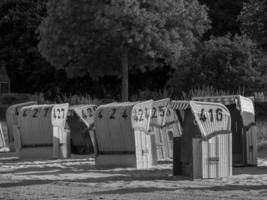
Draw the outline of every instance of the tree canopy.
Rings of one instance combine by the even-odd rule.
[[[246,34],[258,43],[258,45],[266,49],[267,49],[267,1],[265,0],[249,0],[249,2],[244,4],[244,6],[239,18],[241,22],[241,28],[243,33]]]
[[[45,1],[25,0],[5,0],[0,2],[0,60],[6,67],[12,82],[12,90],[18,91],[29,92],[40,91],[40,87],[43,87],[42,80],[50,81],[46,75],[49,70],[49,65],[40,54],[37,48],[38,40],[37,34],[35,32],[36,29],[41,22],[46,13]],[[50,71],[54,69],[50,67]]]
[[[119,92],[121,88],[126,91],[129,76],[129,88],[132,95],[143,91],[162,89],[166,87],[175,88],[179,91],[186,91],[193,87],[210,85],[217,89],[236,89],[242,87],[258,90],[267,89],[266,82],[267,67],[266,46],[267,41],[266,36],[266,0],[172,0],[55,0],[1,0],[0,5],[0,65],[6,66],[11,82],[13,92],[43,92],[52,98],[60,93],[75,94],[87,93],[100,98],[120,98]]]
[[[241,33],[240,28],[240,22],[238,18],[243,7],[243,3],[249,1],[247,0],[199,0],[200,2],[208,6],[209,10],[209,15],[211,22],[211,29],[208,30],[205,34],[205,39],[208,40],[211,35],[216,36],[223,36],[229,33],[233,35]]]
[[[159,66],[154,62],[160,59],[173,66],[178,62],[182,55],[186,55],[195,45],[209,26],[209,22],[206,12],[206,7],[201,5],[195,0],[128,0],[85,0],[76,2],[69,0],[48,0],[48,15],[39,28],[41,39],[39,45],[39,49],[43,56],[53,65],[58,68],[63,68],[72,76],[81,75],[88,72],[95,77],[102,76],[105,74],[123,74],[123,79],[128,72],[128,67],[136,66],[145,67],[149,62],[149,66]]]
[[[232,40],[229,34],[228,36],[221,37],[214,37],[202,44],[197,51],[194,52],[192,58],[183,64],[179,65],[179,69],[168,84],[177,89],[183,88],[184,91],[189,91],[192,87],[205,86],[213,86],[213,88],[234,91],[245,87],[249,91],[251,91],[259,89],[267,83],[267,75],[265,69],[263,72],[258,66],[258,61],[255,59],[258,51],[255,51],[255,44],[249,39],[245,37],[235,36]]]

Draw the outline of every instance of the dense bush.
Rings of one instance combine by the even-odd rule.
[[[242,90],[227,90],[215,89],[215,88],[211,86],[206,86],[208,87],[199,87],[190,89],[186,94],[186,92],[182,92],[182,96],[179,98],[183,99],[188,100],[192,99],[192,97],[198,97],[213,96],[217,96],[234,95],[244,95],[244,91]]]
[[[241,22],[241,28],[242,32],[243,32],[249,36],[258,43],[258,45],[266,49],[267,49],[267,11],[267,1],[265,0],[250,0],[244,4],[242,12],[241,11],[239,19]]]
[[[233,1],[213,0],[199,0],[200,3],[206,4],[209,8],[209,16],[212,22],[211,27],[201,39],[201,35],[207,30],[207,26],[187,25],[186,27],[193,31],[193,35],[198,35],[197,40],[192,40],[192,35],[187,32],[184,33],[185,38],[191,41],[194,47],[179,57],[176,73],[173,72],[171,68],[164,59],[145,65],[138,67],[136,63],[129,72],[129,87],[130,95],[138,96],[145,91],[155,91],[171,88],[173,96],[184,96],[183,91],[187,94],[191,88],[212,86],[216,90],[221,90],[233,93],[242,87],[250,90],[246,92],[267,90],[266,77],[267,69],[266,65],[267,57],[255,51],[253,42],[244,37],[234,37],[230,36],[211,38],[210,35],[221,36],[227,33],[240,34],[240,22],[243,31],[261,44],[266,40],[266,32],[263,28],[259,29],[256,27],[263,27],[266,17],[264,10],[266,6],[266,1],[255,0],[245,5],[240,16],[240,21],[236,20],[242,7],[244,0]],[[62,40],[68,44],[73,40],[74,46],[81,47],[84,56],[89,62],[81,67],[92,66],[84,77],[69,78],[64,70],[56,70],[41,56],[36,45],[39,43],[38,31],[36,29],[47,15],[46,4],[47,0],[6,0],[0,2],[0,65],[6,65],[11,81],[12,91],[16,92],[31,93],[42,92],[45,98],[53,101],[60,101],[62,94],[73,95],[89,94],[99,98],[120,99],[121,77],[107,76],[98,79],[92,75],[94,70],[100,69],[100,65],[94,64],[86,52],[91,50],[91,45],[87,48],[82,48],[87,42],[77,41],[73,37]],[[201,20],[198,16],[206,16],[206,12],[199,8],[197,1],[193,1],[187,5],[192,8],[194,12],[183,13],[187,16],[195,15],[191,18],[186,17],[189,21],[194,19]],[[108,70],[119,67],[120,62],[113,66],[106,60],[108,56],[92,56],[104,65]],[[79,29],[74,29],[69,26],[65,26],[71,30],[83,34]],[[70,20],[77,21],[78,25],[81,21],[70,16]],[[64,34],[73,36],[72,32],[63,32]],[[82,28],[92,30],[88,26]],[[108,49],[104,54],[112,52]],[[77,55],[70,52],[71,57]],[[134,56],[130,56],[136,60],[140,60]],[[205,17],[205,22],[210,21]],[[186,19],[185,23],[191,24]],[[81,2],[80,8],[84,8]],[[201,34],[197,34],[200,29]],[[86,39],[89,34],[85,34]],[[183,48],[187,46],[185,42]],[[52,21],[52,24],[58,22]],[[106,74],[104,70],[102,74]]]
[[[267,120],[267,102],[255,102],[254,105],[255,106],[256,120],[259,121],[257,120],[262,121]]]
[[[31,95],[29,94],[24,94],[12,93],[8,93],[6,94],[2,94],[0,97],[0,105],[10,105],[24,102],[32,100],[31,99]]]
[[[267,138],[267,102],[256,102],[254,103],[255,109],[256,118],[257,134],[257,139],[259,147],[260,147],[260,144],[266,144]]]
[[[152,91],[147,89],[139,92],[138,94],[134,95],[132,95],[131,100],[134,101],[147,100],[151,99],[156,100],[167,98],[170,98],[174,96],[171,89],[165,88],[161,90],[159,90],[161,89]]]
[[[266,73],[258,68],[257,62],[255,62],[253,58],[256,53],[254,48],[254,44],[248,39],[244,37],[236,36],[233,39],[229,36],[213,38],[199,46],[192,54],[192,56],[177,66],[177,70],[169,82],[169,86],[174,88],[178,91],[189,91],[192,87],[211,86],[211,84],[215,90],[236,91],[242,88],[246,88],[248,93],[257,88],[264,88],[267,82]]]

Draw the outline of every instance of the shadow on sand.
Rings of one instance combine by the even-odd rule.
[[[125,182],[138,181],[155,181],[155,185],[157,181],[190,181],[193,179],[177,176],[172,176],[172,171],[171,164],[166,167],[160,167],[144,170],[138,170],[133,168],[107,169],[95,169],[94,161],[91,157],[90,159],[77,159],[57,160],[35,161],[31,161],[1,162],[2,168],[0,174],[9,175],[9,174],[23,176],[32,176],[34,178],[25,180],[14,182],[8,180],[4,183],[0,183],[0,188],[46,184],[54,183],[62,181],[66,182],[91,183],[103,183],[112,184],[112,182],[125,181]],[[243,185],[225,185],[223,186],[217,186],[205,188],[184,188],[184,190],[207,190],[218,191],[241,190],[247,191],[248,190],[267,190],[267,185]],[[138,188],[121,188],[117,190],[105,191],[103,193],[112,194],[117,194],[141,192],[152,192],[156,190],[169,191],[173,191],[177,188],[160,188],[152,186],[147,188],[142,187]],[[252,175],[256,175],[267,174],[267,166],[265,167],[256,167],[234,168],[234,175],[239,175],[243,174]]]
[[[233,168],[233,175],[239,175],[243,174],[250,175],[256,175],[267,174],[267,166],[261,166],[257,167],[241,167]]]
[[[184,190],[193,190],[210,191],[233,191],[238,190],[238,191],[242,190],[242,191],[259,190],[265,190],[267,196],[267,186],[265,185],[224,185],[222,186],[204,187],[193,187],[181,188]]]
[[[108,183],[120,181],[124,181],[128,182],[133,181],[156,181],[160,180],[173,181],[190,180],[189,178],[176,176],[172,176],[172,171],[171,167],[156,167],[151,169],[143,170],[139,170],[132,168],[103,169],[98,169],[96,168],[92,159],[69,159],[67,160],[57,160],[35,161],[29,162],[31,161],[9,162],[3,163],[2,167],[0,174],[4,175],[21,176],[26,176],[27,180],[22,181],[13,183],[0,183],[0,188],[7,187],[23,186],[32,185],[45,184],[62,181],[67,182],[92,183]]]

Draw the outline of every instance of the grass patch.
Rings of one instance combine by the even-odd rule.
[[[267,143],[267,121],[257,121],[256,125],[257,127],[257,139],[258,145],[265,144]]]

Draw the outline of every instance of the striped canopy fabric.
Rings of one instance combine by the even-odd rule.
[[[44,146],[52,146],[53,142],[53,127],[51,121],[53,114],[52,109],[53,111],[53,104],[47,105],[49,104],[45,105],[32,105],[23,107],[19,110],[18,119],[18,123],[19,131],[20,138],[18,137],[19,142],[21,143],[22,147],[27,147],[39,145]]]
[[[231,95],[229,96],[222,96],[204,97],[193,97],[192,100],[196,101],[213,102],[220,103],[227,106],[228,105],[236,104],[236,108],[242,112],[245,108],[246,111],[254,114],[254,107],[253,105],[254,97],[245,97],[238,95]],[[250,105],[247,105],[248,104]]]
[[[95,113],[97,106],[95,105],[88,105],[84,104],[86,105],[74,105],[69,108],[69,112],[73,112],[76,113],[87,127],[87,128],[92,129],[94,125],[94,121]]]
[[[255,114],[254,106],[252,98],[248,97],[250,98],[248,98],[241,96],[240,97],[240,104],[241,112],[245,112],[252,113],[254,116]]]
[[[237,104],[240,96],[238,95],[233,95],[229,96],[220,96],[204,97],[193,97],[192,100],[196,101],[200,101],[211,102],[220,103],[224,105],[228,105]]]
[[[210,102],[190,101],[172,101],[171,103],[173,110],[183,110],[190,109],[194,116],[196,125],[198,126],[200,131],[203,138],[209,138],[219,133],[225,132],[226,134],[230,133],[231,125],[231,119],[230,114],[227,108],[223,105],[219,103]]]
[[[0,152],[5,151],[5,150],[7,147],[5,141],[4,133],[2,128],[1,121],[0,124]]]
[[[135,152],[135,132],[143,132],[147,133],[149,129],[153,100],[148,101],[140,102],[133,102],[113,103],[99,106],[96,111],[95,116],[95,122],[96,136],[98,148],[99,152]],[[138,143],[137,145],[143,145]]]
[[[201,133],[203,138],[210,138],[217,134],[225,133],[227,134],[231,133],[231,119],[229,111],[224,105],[218,103],[200,102],[194,101],[190,101],[190,104],[191,110],[194,115],[196,121]]]
[[[171,108],[172,106],[173,110],[185,110],[190,108],[190,106],[189,101],[172,101],[171,104]]]
[[[168,98],[165,99],[162,99],[157,101],[153,101],[152,114],[150,122],[150,126],[161,127],[165,125],[166,123],[166,119],[168,114],[172,114],[168,112],[167,111],[170,101],[170,99]]]

